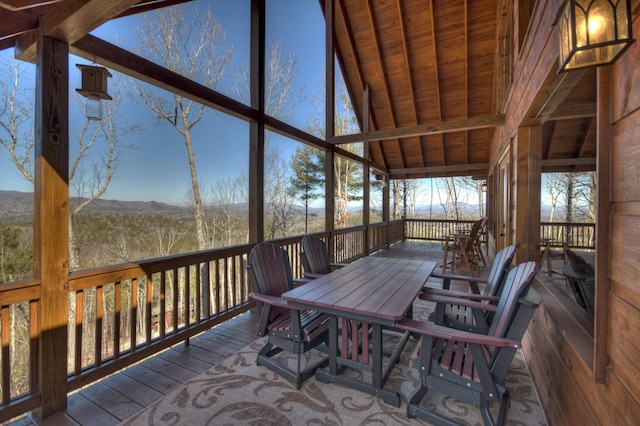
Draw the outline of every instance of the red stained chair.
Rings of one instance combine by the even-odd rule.
[[[521,340],[540,301],[539,295],[530,288],[538,268],[536,262],[526,262],[515,267],[508,273],[503,294],[497,307],[469,300],[468,305],[483,310],[490,309],[494,310],[495,316],[487,334],[458,330],[428,322],[405,319],[398,322],[398,328],[422,335],[419,347],[418,370],[421,376],[421,383],[410,397],[407,406],[408,417],[418,417],[433,424],[458,424],[453,420],[421,404],[422,400],[430,389],[449,395],[480,408],[485,425],[503,425],[509,402],[509,392],[505,384],[505,377],[516,352],[521,346]],[[498,402],[497,419],[493,417],[492,406]]]
[[[301,386],[302,382],[314,374],[316,369],[323,367],[328,363],[328,357],[324,356],[318,361],[308,366],[303,370],[301,364],[301,355],[314,348],[327,343],[329,317],[319,312],[297,309],[290,306],[281,298],[281,294],[293,288],[293,279],[288,254],[286,250],[275,244],[263,242],[256,245],[250,252],[247,269],[250,273],[253,292],[249,294],[257,303],[260,314],[258,329],[258,336],[268,336],[268,340],[258,353],[257,364],[268,368],[295,383],[298,390]],[[285,350],[297,356],[297,364],[295,369],[289,368],[272,357]]]
[[[502,292],[507,274],[515,255],[516,245],[510,245],[499,251],[495,257],[489,275],[485,279],[477,277],[433,272],[431,276],[443,279],[443,289],[425,287],[418,297],[423,300],[438,302],[433,313],[429,318],[437,324],[465,330],[472,330],[479,326],[486,334],[487,330],[486,324],[490,322],[492,312],[486,313],[484,321],[479,321],[473,317],[474,312],[463,305],[458,305],[450,298],[460,298],[468,300],[484,301],[488,303],[497,304]],[[466,292],[450,290],[451,280],[467,282],[470,291]],[[484,284],[484,288],[481,293],[479,284]]]
[[[304,270],[304,276],[311,279],[319,277],[345,265],[341,263],[330,263],[329,254],[325,243],[320,238],[307,235],[302,238],[301,243],[302,246],[301,259]]]

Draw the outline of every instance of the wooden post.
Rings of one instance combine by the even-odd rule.
[[[42,396],[40,409],[37,415],[44,418],[65,408],[67,404],[67,354],[69,240],[69,198],[68,175],[69,151],[68,118],[68,47],[66,43],[45,36],[37,45],[36,72],[35,148],[34,225],[34,276],[41,281],[41,303],[39,312],[40,338],[38,358],[40,391]]]
[[[531,261],[539,261],[539,254],[541,187],[541,165],[542,139],[541,126],[519,128],[517,138],[516,171],[517,175],[516,200],[516,227],[515,232],[518,245],[516,257],[516,262]]]
[[[334,7],[334,0],[327,0],[325,3],[325,23],[326,21],[325,36],[326,42],[325,53],[326,109],[325,123],[326,131],[326,139],[329,143],[335,136],[335,126],[334,122],[335,106],[335,72],[334,49],[335,42],[334,27],[335,12]],[[334,185],[335,173],[335,152],[332,150],[326,152],[325,159],[325,230],[330,232],[333,236],[335,209],[335,189]],[[333,243],[331,240],[328,245],[330,258],[334,260]]]
[[[611,66],[598,67],[597,76],[597,161],[596,167],[597,183],[597,195],[595,269],[595,280],[596,284],[595,295],[594,330],[594,374],[597,383],[606,383],[609,360],[607,351],[608,347],[609,319],[609,295],[611,287],[609,276],[610,240],[611,236],[611,144],[613,137],[611,106],[612,88],[611,90],[612,73]]]
[[[250,123],[249,180],[249,242],[256,243],[264,240],[264,174],[265,140],[264,110],[265,60],[265,0],[251,0],[251,43],[250,62],[251,72],[250,86],[251,106],[259,111],[258,120]]]

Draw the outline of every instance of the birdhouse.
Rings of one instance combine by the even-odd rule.
[[[81,71],[81,88],[75,90],[79,93],[86,97],[93,96],[101,99],[112,100],[111,96],[107,92],[107,78],[112,76],[107,69],[103,67],[79,64],[75,64]]]
[[[81,71],[81,88],[75,90],[87,98],[86,107],[86,112],[87,118],[94,120],[102,120],[103,115],[101,99],[112,100],[112,98],[107,92],[107,79],[112,76],[107,69],[103,67],[79,64],[75,64]]]

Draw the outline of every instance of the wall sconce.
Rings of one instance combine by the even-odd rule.
[[[565,0],[560,9],[555,23],[560,29],[559,45],[560,49],[559,62],[559,72],[568,70],[609,64],[614,62],[633,42],[631,17],[630,0]]]
[[[81,88],[75,90],[87,98],[86,105],[86,115],[89,120],[102,120],[103,116],[102,99],[109,100],[113,99],[107,92],[107,78],[112,76],[106,68],[88,65],[75,64],[81,71],[82,76],[81,81]]]
[[[480,186],[482,192],[486,192],[487,190],[487,182],[486,180],[482,182]]]

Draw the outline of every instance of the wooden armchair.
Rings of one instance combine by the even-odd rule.
[[[329,255],[326,245],[321,239],[308,235],[306,235],[301,239],[302,251],[300,255],[304,270],[305,278],[309,278],[313,279],[326,274],[345,265],[341,263],[334,263],[330,262]]]
[[[473,223],[472,227],[469,233],[459,233],[447,236],[443,247],[444,255],[442,267],[445,273],[448,264],[452,270],[460,266],[465,267],[469,275],[473,275],[474,271],[479,269],[478,262],[476,256],[476,247],[479,243],[478,239],[482,224],[482,219]],[[452,253],[452,260],[449,262],[449,253]]]
[[[505,384],[505,377],[517,349],[521,348],[521,340],[536,309],[540,302],[540,297],[530,286],[538,269],[536,262],[526,262],[512,269],[508,274],[505,289],[498,305],[495,309],[495,316],[488,333],[477,333],[458,330],[428,322],[405,319],[398,322],[398,328],[421,335],[419,347],[418,370],[421,376],[420,384],[410,397],[407,406],[408,417],[418,417],[433,424],[458,424],[451,419],[420,403],[430,389],[447,394],[480,408],[485,425],[503,425],[509,402],[509,392]],[[494,403],[499,403],[497,421],[493,416],[491,410]],[[478,304],[474,300],[468,304]]]
[[[295,383],[297,390],[301,387],[302,382],[314,374],[316,369],[324,366],[329,362],[326,356],[302,370],[301,365],[301,355],[323,343],[327,344],[329,316],[310,310],[302,310],[291,307],[281,298],[281,294],[293,288],[293,279],[288,254],[286,250],[275,244],[263,242],[256,245],[250,252],[247,269],[250,273],[253,290],[250,295],[257,303],[260,314],[258,329],[258,336],[268,336],[268,340],[258,353],[257,364],[268,368]],[[284,350],[296,355],[297,364],[295,369],[289,368],[272,357]]]
[[[562,269],[562,273],[566,278],[575,298],[576,302],[590,314],[594,315],[595,293],[595,271],[592,265],[576,253],[565,247],[565,255],[569,262],[569,264],[564,265]]]
[[[452,298],[461,298],[465,300],[483,301],[486,303],[497,304],[502,293],[506,277],[515,255],[516,245],[512,245],[504,248],[496,254],[488,277],[484,279],[477,277],[450,274],[432,273],[432,277],[443,278],[443,289],[425,287],[419,295],[419,299],[437,302],[436,306],[429,319],[438,324],[469,331],[485,324],[482,331],[487,332],[486,325],[491,322],[492,312],[490,311],[484,314],[484,322],[473,318],[474,311],[463,305],[456,304]],[[464,292],[450,290],[450,284],[452,280],[468,282],[470,291]],[[484,284],[484,288],[481,293],[479,284]]]

